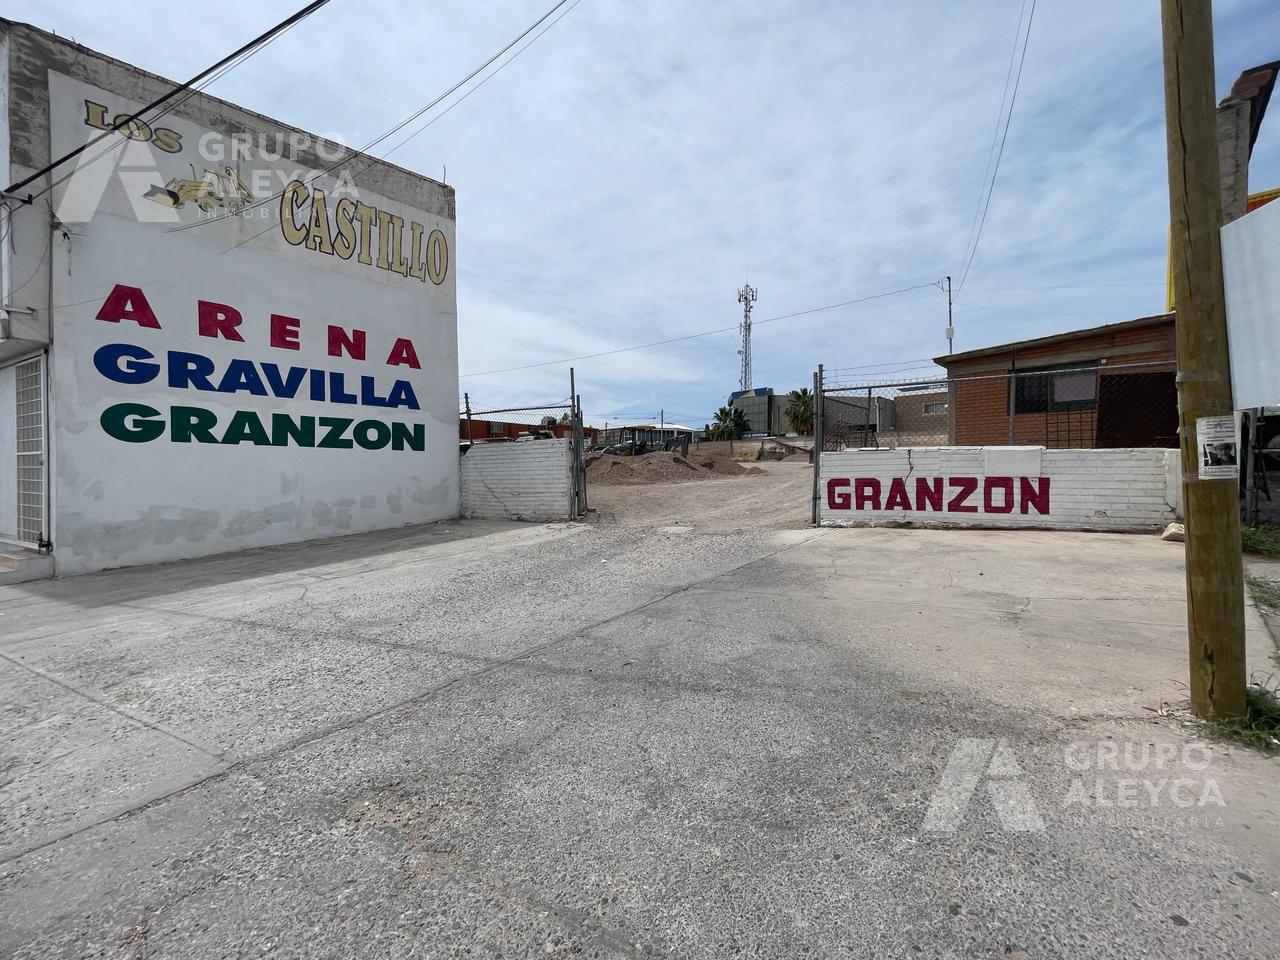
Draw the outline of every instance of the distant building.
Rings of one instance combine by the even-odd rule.
[[[772,388],[763,387],[750,390],[736,391],[730,395],[728,404],[731,409],[741,410],[748,424],[748,434],[772,435],[785,431],[781,427],[783,405],[780,398],[776,397]]]
[[[516,422],[474,418],[469,422],[465,416],[459,418],[459,439],[463,441],[470,439],[477,442],[488,441],[510,441],[519,438],[522,434],[528,435],[540,430],[549,430],[558,438],[571,437],[572,430],[570,425],[558,422],[553,424]],[[584,442],[590,445],[598,442],[600,432],[597,428],[584,426],[583,430]]]
[[[1054,448],[1176,447],[1178,426],[1175,360],[1174,314],[1159,315],[937,357],[934,361],[948,370],[949,442],[958,445],[1041,445]]]
[[[592,430],[597,438],[591,442],[605,444],[638,442],[653,443],[663,443],[670,439],[686,434],[692,438],[701,431],[690,427],[669,422],[661,423],[640,423],[624,424],[605,430]]]
[[[902,387],[894,401],[895,426],[898,436],[898,445],[905,446],[913,445],[916,437],[923,441],[930,438],[947,438],[949,434],[949,392],[945,385],[931,384]]]

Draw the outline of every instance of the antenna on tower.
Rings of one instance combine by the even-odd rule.
[[[739,353],[741,361],[740,389],[744,391],[752,390],[751,331],[751,314],[753,306],[757,299],[757,290],[748,283],[738,291],[738,301],[744,305],[744,315],[740,325],[741,341],[741,347]]]

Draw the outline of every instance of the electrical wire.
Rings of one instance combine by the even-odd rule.
[[[158,113],[144,120],[150,126],[180,108],[197,95],[265,49],[302,21],[297,20],[273,35],[267,40],[228,64],[193,87],[189,91],[182,99],[169,103]],[[83,169],[115,150],[128,140],[127,136],[122,134],[121,139],[115,140],[94,156],[51,182],[31,199],[38,198],[80,173]],[[106,131],[102,136],[106,136],[119,130]],[[86,147],[102,138],[101,136],[85,145]]]
[[[570,0],[558,0],[545,13],[488,59],[442,93],[349,156],[343,158],[302,182],[308,184],[363,156],[367,158],[366,166],[379,158],[367,156],[369,151],[441,103],[484,71],[560,10]],[[269,197],[254,201],[236,212],[225,212],[216,216],[170,228],[167,232],[180,232],[233,217],[245,216],[252,210],[279,199],[284,194],[282,190]],[[265,230],[248,238],[228,249],[234,249],[261,235]]]
[[[114,122],[111,128],[46,165],[31,175],[9,186],[3,193],[13,194],[67,162],[97,143],[139,119],[144,114],[156,109],[199,82],[268,40],[278,33],[291,27],[326,5],[331,0],[314,0],[309,4],[181,85],[175,87],[137,112]],[[52,188],[47,187],[27,199],[32,200]]]
[[[418,110],[373,141],[362,150],[357,151],[306,181],[310,183],[354,158],[358,158],[373,146],[395,133],[443,100],[485,69],[535,29],[570,0],[560,0],[554,6],[501,50],[465,78],[425,106]],[[583,0],[573,0],[560,16],[551,21],[526,44],[477,85],[439,114],[391,148],[384,156],[389,154],[416,136],[459,104],[524,52],[576,7]],[[181,230],[233,216],[242,216],[254,207],[279,198],[280,193],[244,207],[237,213],[226,213],[171,229],[167,232]],[[273,224],[262,230],[221,251],[224,255],[275,228]],[[98,298],[58,305],[61,308],[79,305]],[[357,169],[357,173],[379,158],[369,156],[365,165]],[[114,148],[114,143],[106,152]]]
[[[970,288],[970,292],[1004,292],[1058,290],[1093,289],[1124,289],[1153,288],[1166,289],[1166,283],[1120,283],[1118,284],[1076,284],[1037,286],[993,288]]]
[[[1002,118],[1005,112],[1020,40],[1028,0],[1022,0],[1014,40],[1012,45],[1000,104],[993,132],[987,160],[977,202],[962,256],[962,266],[968,259],[969,251],[972,246],[991,174],[992,165],[997,151]]]
[[[574,9],[583,0],[575,0],[557,17],[546,25],[522,47],[474,86],[442,111],[383,153],[381,159],[385,159],[446,115],[480,89],[535,43]]]
[[[1008,108],[1004,115],[1004,123],[993,165],[989,162],[991,173],[989,185],[984,178],[985,200],[980,199],[981,214],[973,231],[971,244],[966,250],[966,257],[956,291],[957,297],[962,290],[976,255],[994,191],[1018,92],[1036,8],[1036,0],[1030,0],[1030,10],[1026,20],[1025,33],[1022,29],[1022,16],[1020,11],[1019,27],[1022,43],[1016,73],[1013,78],[1012,93],[1008,100]],[[996,130],[1000,130],[1000,121],[998,116]],[[1015,39],[1015,54],[1017,50],[1017,39]],[[1009,82],[1006,76],[1006,91]],[[1002,111],[1005,102],[1002,97]]]
[[[460,375],[462,379],[512,372],[580,361],[692,340],[727,332],[739,330],[739,324],[697,333],[585,355],[537,362],[513,367]],[[767,318],[753,321],[753,326],[794,318],[898,295],[932,286],[932,281],[895,290]]]

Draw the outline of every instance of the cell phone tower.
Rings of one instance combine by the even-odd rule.
[[[741,347],[739,353],[741,361],[740,389],[744,391],[752,390],[751,331],[751,314],[753,306],[757,299],[757,289],[746,283],[738,292],[738,301],[743,304],[744,314],[740,325],[741,341]]]

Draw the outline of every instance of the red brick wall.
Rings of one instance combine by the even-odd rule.
[[[542,429],[541,424],[519,423],[479,419],[473,418],[471,422],[472,438],[477,441],[486,440],[514,440],[522,433]],[[584,443],[593,444],[598,442],[599,429],[583,426]],[[557,424],[554,429],[555,436],[559,438],[571,436],[571,427],[566,424]],[[459,440],[468,440],[468,420],[461,416],[459,423]],[[495,432],[490,432],[490,423],[496,424]]]
[[[1099,377],[1138,370],[1155,371],[1174,369],[1174,331],[1172,319],[1152,325],[1109,333],[1099,333],[1017,351],[1016,359],[1012,353],[989,354],[951,365],[955,432],[954,443],[961,445],[996,445],[1009,443],[1009,381],[1005,374],[1016,364],[1017,370],[1074,363],[1089,365],[1102,361]],[[1094,446],[1097,409],[1019,413],[1015,418],[1013,443],[1019,445],[1041,445],[1052,448]],[[1126,369],[1125,365],[1163,361],[1168,364]],[[991,379],[963,380],[986,375]]]

